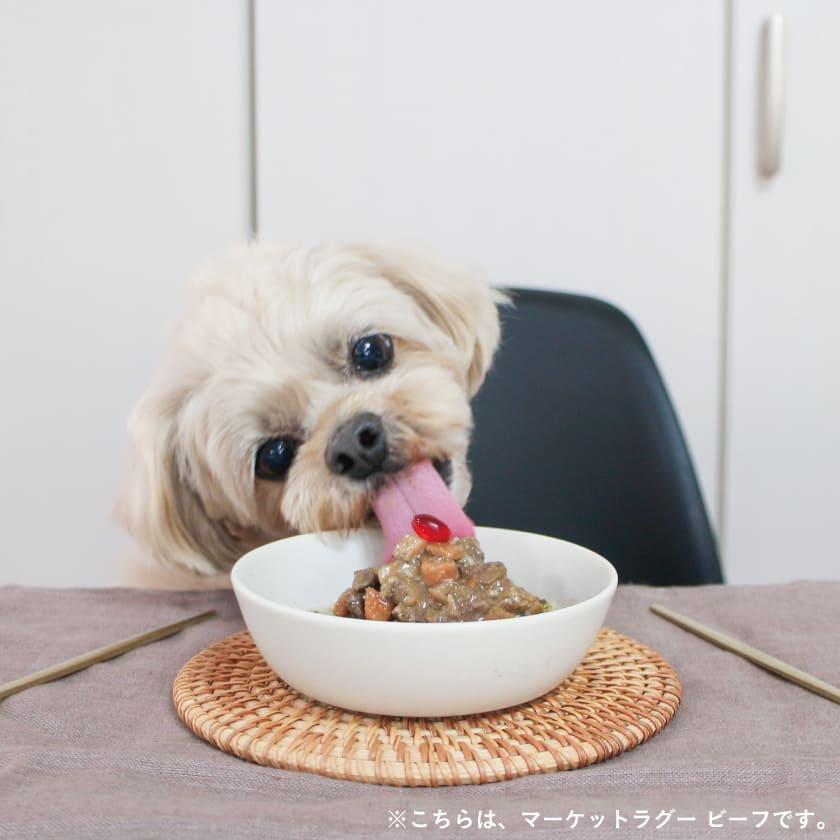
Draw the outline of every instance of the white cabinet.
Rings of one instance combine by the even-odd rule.
[[[840,526],[837,515],[840,474],[840,236],[840,55],[836,43],[840,25],[840,6],[832,0],[737,0],[734,6],[733,125],[730,290],[724,548],[731,582],[775,581],[802,578],[836,578],[840,572]],[[785,33],[784,56],[785,98],[780,170],[768,178],[759,173],[757,99],[762,89],[760,42],[763,24],[774,12],[782,15]]]
[[[571,290],[607,298],[629,312],[646,335],[673,394],[713,516],[716,510],[719,418],[720,260],[725,36],[723,2],[658,0],[639,1],[505,0],[256,0],[259,232],[267,240],[369,237],[428,245],[482,268],[494,283]]]
[[[2,280],[0,487],[3,533],[0,584],[101,585],[113,582],[115,562],[128,542],[109,520],[126,443],[124,432],[129,409],[147,383],[154,360],[159,356],[165,329],[180,313],[185,276],[198,262],[248,233],[247,24],[245,2],[77,0],[74,4],[21,0],[0,4],[0,270]]]

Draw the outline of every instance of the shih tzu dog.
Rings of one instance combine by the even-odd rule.
[[[466,458],[471,428],[470,400],[484,379],[499,340],[498,306],[507,298],[470,275],[415,252],[368,246],[281,248],[252,245],[240,247],[200,271],[193,283],[191,302],[164,363],[130,418],[131,456],[116,515],[141,546],[162,563],[206,575],[228,570],[237,557],[259,544],[296,533],[334,529],[346,531],[366,523],[375,508],[388,540],[398,539],[401,509],[424,506],[455,520],[469,493],[471,480]]]

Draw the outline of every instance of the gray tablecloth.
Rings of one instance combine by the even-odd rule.
[[[606,623],[658,649],[682,674],[685,698],[675,720],[654,740],[613,760],[584,769],[488,785],[424,790],[384,788],[255,766],[218,751],[191,734],[175,715],[170,696],[171,681],[182,663],[204,647],[244,626],[230,592],[187,592],[0,588],[0,683],[91,648],[210,607],[220,610],[218,618],[83,672],[0,701],[0,837],[190,837],[195,836],[297,838],[433,836],[563,837],[578,834],[666,838],[815,835],[840,838],[840,706],[781,680],[666,623],[647,610],[656,601],[732,633],[835,684],[840,682],[840,583],[799,583],[782,586],[675,588],[620,587]],[[505,827],[477,828],[479,821]]]

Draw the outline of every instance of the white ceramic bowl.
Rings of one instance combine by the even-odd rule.
[[[350,583],[355,570],[378,564],[382,553],[379,530],[362,530],[342,539],[334,532],[320,535],[302,535],[267,544],[243,556],[232,569],[232,583],[248,629],[265,660],[288,684],[317,700],[356,711],[384,715],[430,717],[470,714],[497,709],[534,699],[554,687],[578,665],[597,634],[616,589],[617,575],[612,565],[596,553],[568,542],[530,533],[479,527],[476,532],[487,559],[504,561],[513,581],[559,607],[540,615],[492,621],[434,624],[364,621],[314,612],[329,607]]]

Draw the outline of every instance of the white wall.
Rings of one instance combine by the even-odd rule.
[[[109,520],[125,444],[126,416],[148,379],[166,329],[180,310],[184,278],[197,262],[247,234],[249,201],[247,112],[246,3],[196,0],[76,0],[72,3],[4,0],[0,8],[0,273],[2,280],[0,367],[3,401],[0,442],[0,507],[3,533],[0,582],[49,585],[96,585],[113,582],[115,561],[128,542]]]

